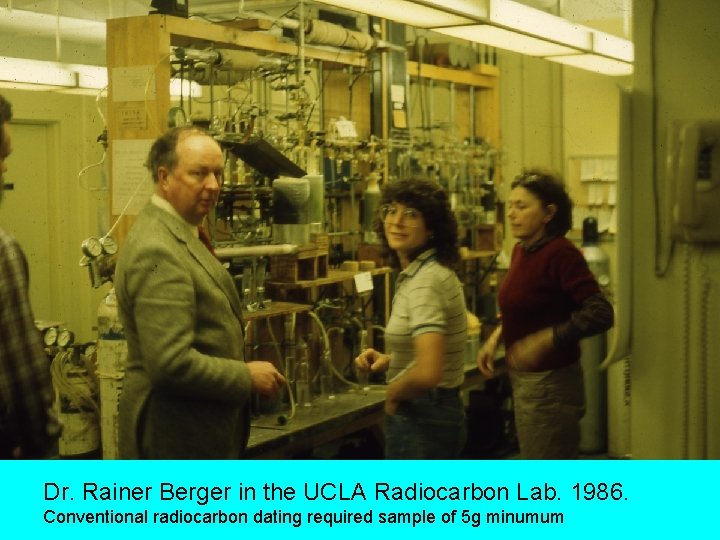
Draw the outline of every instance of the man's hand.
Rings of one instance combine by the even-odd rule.
[[[271,362],[265,361],[252,361],[247,363],[251,378],[253,391],[259,394],[269,396],[275,395],[285,383],[285,378],[275,367]]]

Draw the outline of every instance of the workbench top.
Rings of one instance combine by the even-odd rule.
[[[336,393],[333,399],[322,396],[315,396],[312,401],[312,406],[297,406],[294,416],[283,425],[279,420],[280,415],[289,416],[289,411],[283,411],[261,415],[253,419],[248,446],[244,457],[249,458],[282,459],[291,458],[300,452],[309,450],[365,428],[380,428],[384,415],[385,384],[371,385],[366,391],[355,386]],[[467,364],[465,378],[462,388],[476,387],[484,381],[476,366]]]
[[[297,405],[294,416],[283,425],[278,420],[281,415],[289,416],[289,411],[267,414],[253,419],[251,431],[245,458],[279,458],[290,457],[293,453],[312,448],[361,429],[377,425],[384,416],[385,385],[371,385],[368,390],[353,388],[336,393],[333,399],[323,396],[314,396],[311,406]]]

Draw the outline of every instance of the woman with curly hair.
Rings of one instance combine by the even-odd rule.
[[[459,390],[464,378],[464,355],[467,332],[466,308],[462,286],[452,267],[459,260],[457,224],[446,193],[439,185],[426,179],[410,178],[386,184],[383,188],[376,230],[393,267],[399,269],[390,317],[385,330],[386,354],[371,348],[361,352],[355,360],[357,368],[374,372],[387,371],[388,382],[385,405],[385,458],[390,459],[447,459],[457,457],[464,447],[466,436],[465,413]]]

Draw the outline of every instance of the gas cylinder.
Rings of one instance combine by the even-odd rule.
[[[124,329],[118,315],[117,302],[113,287],[100,303],[97,314],[98,318],[98,331],[97,354],[98,373],[100,400],[100,421],[103,459],[118,459],[118,425],[117,421],[119,400],[127,357],[127,343],[125,339]]]
[[[606,355],[607,349],[607,333],[603,333],[581,340],[581,363],[584,376],[586,412],[580,423],[581,432],[579,450],[583,453],[601,453],[607,450],[607,383],[606,372],[599,367]],[[599,245],[599,238],[596,218],[588,217],[583,222],[583,237],[581,249],[591,271],[605,293],[610,284],[609,263],[609,258]]]
[[[91,360],[83,356],[77,346],[58,351],[51,363],[52,380],[56,395],[56,404],[58,411],[58,417],[63,427],[59,441],[58,449],[60,458],[85,459],[97,457],[100,446],[100,432],[98,422],[97,385],[94,366]]]

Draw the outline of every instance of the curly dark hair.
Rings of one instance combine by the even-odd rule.
[[[146,159],[145,166],[151,173],[154,182],[158,181],[158,169],[163,166],[172,171],[177,166],[179,158],[176,151],[178,143],[181,139],[191,134],[197,134],[211,136],[206,130],[193,126],[181,126],[169,130],[156,139],[153,144]]]
[[[5,99],[1,94],[0,97],[0,143],[1,145],[4,133],[2,129],[3,125],[8,122],[12,121],[12,106],[10,102]]]
[[[411,256],[411,260],[427,249],[435,248],[438,261],[449,268],[455,266],[460,258],[458,248],[458,225],[454,214],[451,209],[449,198],[445,190],[435,182],[417,176],[386,183],[382,188],[379,208],[392,203],[399,203],[418,210],[422,215],[427,228],[432,232],[431,238]],[[385,233],[383,219],[379,214],[374,222],[374,228],[379,237],[384,251],[384,255],[392,267],[399,268],[399,259],[396,253],[389,247]]]
[[[553,204],[557,206],[557,210],[551,220],[546,224],[545,229],[548,235],[555,236],[565,235],[572,227],[572,214],[573,204],[566,190],[564,182],[560,174],[549,169],[538,167],[524,168],[522,173],[515,178],[511,185],[511,189],[522,187],[534,194],[546,206]]]

